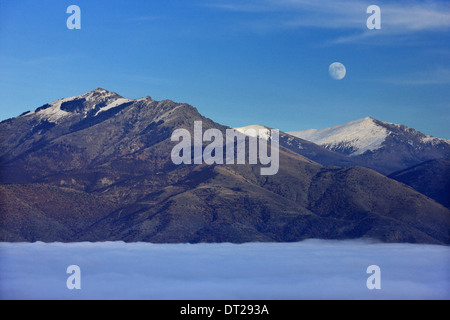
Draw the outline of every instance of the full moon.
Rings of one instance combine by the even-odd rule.
[[[333,62],[329,67],[329,73],[332,78],[336,80],[340,80],[344,78],[346,74],[346,69],[344,65],[342,63],[338,62]]]

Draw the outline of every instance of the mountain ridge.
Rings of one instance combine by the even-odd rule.
[[[371,117],[367,117],[360,119],[323,129],[310,129],[298,131],[292,131],[287,133],[313,142],[327,149],[349,156],[361,164],[387,175],[396,171],[404,169],[420,163],[424,161],[442,158],[446,158],[450,156],[450,141],[445,139],[436,138],[422,133],[412,128],[399,124],[384,122]]]
[[[340,239],[368,237],[387,242],[407,242],[449,244],[449,210],[409,187],[367,168],[355,166],[350,159],[347,166],[326,165],[319,162],[347,161],[347,157],[285,133],[280,133],[280,168],[277,174],[270,176],[260,176],[260,164],[228,165],[224,164],[174,165],[169,154],[176,143],[170,139],[173,130],[183,128],[192,133],[195,121],[202,121],[203,129],[215,128],[224,133],[228,128],[201,115],[197,109],[185,103],[177,103],[170,100],[155,101],[148,97],[118,104],[99,113],[104,99],[111,103],[121,98],[105,94],[103,99],[95,99],[93,94],[82,99],[78,97],[54,105],[60,107],[65,102],[74,102],[63,107],[73,115],[66,115],[54,125],[39,116],[45,109],[0,123],[0,133],[7,138],[0,141],[0,204],[1,208],[0,237],[1,241],[101,241],[112,240],[160,242],[193,242],[297,241],[309,238]]]

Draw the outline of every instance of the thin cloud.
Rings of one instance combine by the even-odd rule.
[[[396,78],[382,79],[377,80],[383,82],[394,85],[405,85],[409,86],[426,85],[446,85],[450,84],[450,68],[437,68],[430,71],[424,72],[414,73],[400,77]]]
[[[373,82],[380,83],[397,86],[409,86],[444,85],[450,85],[450,68],[445,66],[439,66],[441,67],[432,68],[425,70],[401,74],[390,77],[386,77],[372,78],[364,79],[368,82]]]
[[[203,4],[204,7],[208,7],[223,10],[241,12],[255,13],[260,12],[268,12],[274,10],[262,2],[258,4],[259,3],[227,3],[217,2],[213,3],[209,2]]]
[[[165,19],[165,18],[157,16],[137,16],[139,17],[134,17],[129,19],[129,21],[136,22],[150,22],[158,20]]]
[[[206,3],[205,6],[219,10],[225,10],[244,13],[252,13],[249,24],[256,30],[277,31],[289,29],[318,28],[340,30],[347,32],[353,30],[353,34],[340,37],[331,42],[338,43],[345,43],[363,40],[372,36],[367,32],[366,21],[369,16],[366,12],[367,7],[374,3],[355,0],[341,1],[331,0],[314,1],[308,0],[272,0],[224,1],[220,0]],[[380,2],[382,27],[384,36],[396,36],[420,32],[439,31],[447,31],[450,27],[450,5],[441,1],[416,1],[403,4],[388,2]]]
[[[442,3],[440,4],[431,2],[427,2],[422,4],[417,3],[413,5],[403,6],[386,4],[383,13],[383,18],[389,27],[406,31],[446,30],[450,27],[450,6]]]
[[[4,63],[9,65],[9,66],[13,65],[14,66],[18,65],[28,67],[32,67],[46,66],[58,64],[59,65],[68,63],[84,58],[84,54],[75,54],[70,53],[62,55],[57,55],[50,56],[52,55],[40,56],[31,56],[27,58],[19,58],[11,56],[0,56],[0,64]]]

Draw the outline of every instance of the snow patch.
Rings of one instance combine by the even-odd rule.
[[[434,146],[435,145],[439,144],[443,142],[444,142],[450,145],[450,140],[437,138],[429,135],[424,135],[426,136],[421,139],[421,142],[425,143],[429,143]]]
[[[66,101],[70,101],[69,100],[63,99],[55,102],[51,103],[50,104],[51,107],[41,110],[36,113],[39,116],[40,120],[44,120],[44,119],[50,122],[57,123],[59,122],[64,118],[69,116],[73,114],[71,113],[60,109],[61,104]]]
[[[131,99],[121,98],[118,99],[111,103],[106,106],[99,109],[94,116],[96,116],[100,113],[116,107],[125,103],[132,101]]]
[[[182,104],[180,105],[178,105],[172,109],[169,110],[160,115],[157,116],[154,121],[156,122],[162,120],[166,120],[169,116],[173,114],[174,111],[180,108],[186,106]]]
[[[260,125],[250,125],[248,126],[234,128],[235,130],[240,132],[246,135],[254,137],[258,137],[259,136],[264,139],[268,141],[271,136],[271,132],[270,129],[264,126]]]

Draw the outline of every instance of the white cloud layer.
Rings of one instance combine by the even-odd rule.
[[[92,243],[0,243],[0,298],[5,299],[165,299],[169,300],[224,299],[236,300],[249,299],[450,299],[450,276],[448,267],[450,260],[450,248],[445,246],[402,244],[385,244],[360,241],[340,241],[308,240],[294,243],[200,244],[159,244],[114,242]],[[381,270],[381,290],[369,290],[365,284],[370,275],[365,272],[369,265],[378,265]],[[81,289],[67,290],[66,281],[69,276],[66,272],[68,265],[78,265],[81,270]]]

